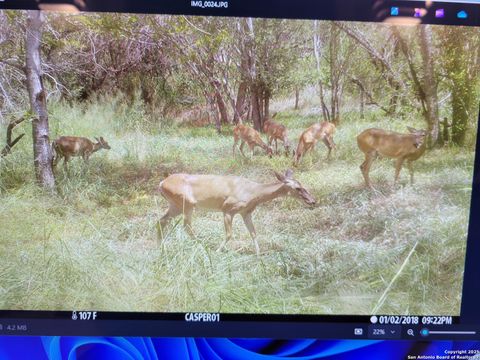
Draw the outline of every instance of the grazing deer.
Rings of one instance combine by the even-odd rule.
[[[184,225],[189,235],[193,236],[192,223],[191,225],[193,208],[201,208],[213,211],[223,212],[226,238],[217,250],[221,250],[232,237],[232,220],[237,213],[241,215],[254,243],[257,255],[259,254],[259,247],[255,238],[256,234],[251,215],[258,205],[271,201],[279,197],[289,195],[300,199],[309,205],[314,205],[316,202],[312,195],[294,178],[292,170],[287,170],[285,175],[276,173],[277,182],[266,184],[258,183],[241,177],[229,176],[203,175],[175,174],[168,177],[160,183],[159,189],[164,198],[169,202],[169,208],[158,224],[159,236],[161,238],[163,229],[171,219],[180,215],[184,214]]]
[[[84,137],[62,136],[52,142],[52,149],[54,150],[55,156],[53,162],[53,166],[56,166],[62,157],[64,158],[64,167],[67,171],[67,164],[71,157],[81,156],[85,162],[88,162],[90,156],[101,149],[112,149],[103,137],[95,138],[98,143],[94,143],[90,140]]]
[[[256,130],[242,124],[240,124],[234,127],[233,133],[234,137],[233,154],[235,157],[235,152],[238,142],[241,141],[240,148],[242,155],[246,157],[243,151],[243,148],[246,142],[252,152],[252,158],[254,154],[254,148],[258,146],[262,148],[266,152],[269,157],[272,157],[273,151],[271,147],[265,144],[260,135]]]
[[[313,151],[317,142],[321,139],[327,147],[329,151],[328,152],[327,159],[329,159],[332,151],[336,146],[333,140],[333,136],[337,127],[331,122],[323,122],[314,124],[304,131],[300,137],[299,143],[297,149],[294,153],[294,166],[297,166],[304,155],[309,151]]]
[[[357,141],[359,149],[365,154],[365,160],[360,167],[367,187],[371,188],[369,173],[372,164],[378,155],[396,159],[395,184],[397,183],[403,163],[407,160],[412,185],[414,180],[413,167],[412,162],[418,159],[424,154],[426,147],[427,130],[417,130],[408,126],[407,128],[411,134],[404,134],[373,128],[365,130],[361,134],[357,136]]]
[[[291,145],[288,138],[287,129],[284,125],[279,124],[268,118],[264,123],[263,129],[268,137],[268,146],[272,146],[273,141],[275,141],[275,153],[279,154],[278,153],[278,146],[277,142],[278,140],[282,141],[285,149],[286,155],[287,157],[290,153],[290,149]]]

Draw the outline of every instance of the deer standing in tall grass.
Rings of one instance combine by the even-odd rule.
[[[407,127],[410,133],[405,134],[373,128],[365,130],[361,134],[357,136],[357,141],[359,149],[365,154],[365,160],[360,167],[367,187],[371,187],[369,175],[371,166],[375,159],[380,155],[387,157],[396,159],[394,184],[396,185],[404,162],[407,161],[411,182],[413,185],[414,179],[413,162],[421,157],[424,153],[426,149],[426,144],[427,130],[418,130],[411,127]]]
[[[274,140],[275,144],[275,153],[278,154],[278,145],[277,141],[279,140],[283,142],[284,149],[287,157],[290,153],[290,149],[291,145],[288,137],[288,133],[287,128],[283,125],[277,123],[272,120],[274,116],[273,115],[272,119],[267,119],[264,123],[263,129],[265,133],[268,137],[268,145],[271,146]]]
[[[90,140],[84,137],[62,136],[52,142],[52,148],[55,154],[53,164],[54,168],[63,157],[64,161],[64,167],[67,172],[67,164],[71,157],[82,157],[85,162],[87,162],[92,154],[102,149],[110,150],[111,148],[107,142],[103,137],[95,138],[98,143],[94,143]]]
[[[252,153],[252,158],[254,155],[254,151],[255,147],[260,147],[266,152],[269,157],[272,157],[273,151],[271,147],[266,144],[262,139],[259,133],[254,129],[242,124],[238,124],[233,130],[234,139],[233,150],[233,154],[235,157],[235,151],[239,141],[241,141],[240,148],[242,155],[246,157],[243,151],[243,148],[246,143],[249,147]]]
[[[223,212],[226,238],[217,250],[221,250],[232,237],[232,220],[237,213],[241,215],[253,241],[257,255],[259,255],[259,246],[256,240],[256,232],[252,220],[252,214],[258,205],[271,201],[279,197],[289,195],[302,200],[309,205],[314,205],[316,202],[314,198],[298,181],[294,179],[292,170],[287,170],[285,174],[274,172],[278,181],[267,184],[258,183],[242,177],[228,176],[177,174],[171,175],[160,183],[159,188],[162,195],[169,203],[169,209],[158,223],[159,238],[163,237],[163,230],[170,220],[182,214],[184,215],[184,225],[188,235],[193,236],[192,223],[192,213],[195,208],[201,208],[213,211]]]
[[[312,125],[301,134],[297,148],[297,149],[294,153],[294,166],[298,166],[299,163],[304,155],[309,151],[313,151],[318,141],[320,140],[324,142],[328,149],[327,159],[329,159],[331,154],[332,150],[336,148],[333,138],[334,132],[335,134],[336,126],[331,122],[323,122],[321,123],[316,123]]]

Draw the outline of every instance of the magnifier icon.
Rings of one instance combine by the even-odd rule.
[[[413,329],[408,329],[407,334],[410,336],[414,336],[414,332]]]

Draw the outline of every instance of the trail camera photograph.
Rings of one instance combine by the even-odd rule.
[[[459,315],[471,197],[479,104],[480,32],[474,28],[422,25],[403,27],[393,24],[239,18],[0,11],[0,310],[83,310],[143,312],[208,312],[265,314],[418,314]]]

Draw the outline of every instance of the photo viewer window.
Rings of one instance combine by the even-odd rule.
[[[315,1],[281,2],[274,8],[249,1],[137,2],[24,2],[0,1],[0,335],[171,336],[390,339],[454,338],[477,339],[480,328],[479,290],[480,211],[476,157],[480,96],[480,40],[478,5],[467,3],[338,1],[320,5]]]

